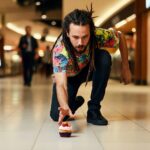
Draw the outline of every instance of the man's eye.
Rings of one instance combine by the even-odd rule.
[[[85,36],[81,39],[86,39],[88,37],[86,36]]]
[[[78,39],[78,37],[74,37],[74,39]]]

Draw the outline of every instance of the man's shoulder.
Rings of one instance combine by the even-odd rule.
[[[26,35],[23,35],[19,38],[24,39],[26,38]]]
[[[65,47],[63,46],[65,45],[58,45],[54,47],[53,52],[55,55],[63,55],[68,58],[68,53]]]
[[[95,27],[96,32],[98,30],[104,31],[102,30],[107,30],[109,29],[99,27]]]
[[[97,27],[95,29],[95,33],[96,35],[100,35],[113,32],[113,29],[109,28],[109,29]]]
[[[56,47],[59,46],[63,45],[63,36],[61,34],[57,39],[55,45]]]
[[[63,40],[62,35],[58,37],[55,43],[54,47],[54,51],[61,52],[59,51],[64,51],[65,49],[63,42],[62,38]]]

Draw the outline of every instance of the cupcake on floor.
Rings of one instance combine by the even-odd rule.
[[[62,122],[62,123],[59,127],[59,133],[61,137],[70,137],[72,132],[72,127],[70,123],[66,122]]]

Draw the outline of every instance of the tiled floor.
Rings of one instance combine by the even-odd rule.
[[[102,109],[103,113],[109,121],[109,126],[101,126],[87,125],[86,120],[86,112],[87,110],[86,103],[76,112],[76,120],[71,122],[73,126],[73,133],[71,138],[60,138],[58,132],[58,125],[49,118],[49,111],[51,95],[51,80],[47,80],[40,76],[36,75],[34,77],[32,88],[22,86],[22,77],[4,78],[0,78],[0,150],[73,150],[143,150],[150,150],[150,86],[144,86],[146,87],[130,85],[125,86],[115,81],[110,80],[108,86],[105,98],[102,104]],[[91,83],[90,82],[86,88],[82,85],[79,92],[87,101],[90,96]]]

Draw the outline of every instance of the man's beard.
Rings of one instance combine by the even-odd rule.
[[[78,54],[81,54],[85,52],[89,44],[89,41],[88,44],[86,46],[82,45],[77,46],[77,48],[79,48],[83,47],[83,50],[80,50],[80,51],[75,48],[70,41],[69,39],[68,42],[68,43],[71,49],[73,49],[74,52]]]
[[[76,48],[82,48],[82,50],[78,50],[75,48],[74,47],[75,52],[81,54],[85,52],[87,48],[87,46],[80,45]]]

